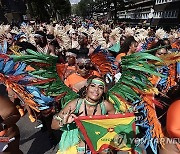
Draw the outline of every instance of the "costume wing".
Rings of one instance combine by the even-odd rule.
[[[170,53],[163,55],[160,56],[160,58],[164,61],[158,62],[156,62],[155,65],[167,65],[167,66],[171,64],[175,64],[176,62],[180,62],[180,52],[172,52],[174,53]]]
[[[5,54],[0,54],[0,82],[6,86],[8,88],[12,89],[21,99],[24,102],[28,105],[33,109],[39,112],[38,106],[39,108],[39,106],[34,100],[35,97],[26,91],[25,88],[21,83],[25,82],[32,83],[37,81],[38,80],[30,76],[29,77],[26,71],[25,70],[26,66],[27,65],[21,62],[14,62],[12,58],[11,58]]]
[[[152,85],[148,78],[150,75],[154,75],[161,76],[156,70],[156,66],[152,64],[148,64],[147,60],[162,61],[159,58],[152,55],[148,53],[144,53],[140,52],[138,53],[134,53],[134,54],[123,57],[121,63],[121,76],[117,83],[109,90],[108,91],[108,98],[115,104],[115,108],[119,111],[120,110],[124,112],[126,110],[121,110],[120,107],[119,101],[116,100],[119,99],[126,102],[128,101],[131,102],[135,102],[136,100],[140,100],[140,96],[138,93],[141,91],[145,91],[143,90],[148,89],[153,86]]]
[[[135,123],[139,126],[142,127],[147,131],[145,131],[145,135],[143,137],[146,147],[150,145],[154,153],[158,152],[157,151],[157,147],[155,144],[154,139],[156,138],[163,137],[161,126],[157,118],[155,109],[154,104],[161,106],[161,104],[155,100],[154,101],[153,93],[149,92],[151,88],[151,91],[156,90],[148,79],[151,75],[162,76],[162,75],[157,72],[155,65],[148,63],[149,59],[150,60],[161,62],[162,60],[161,59],[146,52],[139,52],[123,57],[121,63],[121,76],[117,83],[109,90],[107,95],[109,99],[109,101],[113,103],[117,111],[125,113],[126,112],[135,112],[135,111],[141,114],[142,118],[142,119]]]
[[[26,50],[27,54],[23,54],[19,56],[15,55],[10,56],[16,61],[21,61],[33,67],[35,69],[34,70],[29,72],[30,75],[36,78],[41,80],[41,82],[38,82],[34,83],[34,88],[32,87],[29,88],[29,90],[32,94],[34,90],[36,91],[38,90],[39,91],[46,96],[51,96],[49,97],[54,98],[55,101],[59,101],[59,99],[63,108],[69,101],[70,101],[76,98],[77,96],[78,95],[65,85],[58,74],[63,74],[63,69],[57,68],[56,66],[58,58],[58,57],[45,54],[30,50],[31,49],[28,49]]]

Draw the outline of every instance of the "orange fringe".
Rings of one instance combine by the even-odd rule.
[[[169,66],[169,74],[168,78],[167,85],[165,92],[167,92],[171,86],[172,87],[175,86],[177,84],[176,81],[176,64],[172,64],[170,65]]]
[[[164,136],[161,125],[158,119],[156,114],[154,102],[152,101],[154,101],[154,97],[153,94],[146,94],[145,96],[145,94],[142,96],[145,103],[146,103],[145,106],[147,110],[147,118],[151,126],[153,126],[152,134],[153,138],[163,138]],[[162,143],[161,144],[163,147]]]
[[[137,88],[133,87],[132,87],[134,90],[140,94],[141,94],[143,101],[145,102],[145,106],[147,110],[147,118],[148,120],[150,125],[153,126],[152,133],[153,138],[163,138],[164,136],[164,134],[160,123],[157,117],[156,111],[155,108],[155,102],[157,105],[157,101],[153,99],[155,98],[154,97],[153,93],[148,93],[141,90]],[[160,143],[163,148],[164,146],[164,144],[162,143]],[[160,105],[161,107],[161,104]]]
[[[33,109],[38,112],[40,112],[38,108],[39,105],[33,101],[33,95],[30,94],[25,91],[23,87],[15,83],[13,83],[6,78],[3,74],[0,73],[0,80],[8,89],[12,89],[16,94],[20,99],[21,97],[21,100]]]

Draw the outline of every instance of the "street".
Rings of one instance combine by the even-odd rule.
[[[26,116],[21,117],[17,124],[20,130],[21,139],[20,142],[20,147],[21,151],[25,154],[55,154],[57,150],[58,146],[57,146],[54,148],[51,146],[49,141],[47,132],[43,132],[39,130],[41,129],[37,129],[33,128],[35,127],[37,123],[31,123],[28,117],[28,114],[24,115]]]

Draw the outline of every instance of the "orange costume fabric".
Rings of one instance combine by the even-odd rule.
[[[167,85],[168,83],[167,87],[169,88],[172,87],[176,85],[176,64],[172,64],[168,66],[169,70],[168,82]],[[168,89],[167,88],[167,90],[168,90]]]
[[[150,77],[149,76],[149,80],[155,87],[160,79],[160,77],[153,75]]]
[[[58,74],[62,81],[63,80],[64,81],[68,76],[75,72],[76,69],[75,66],[68,66],[68,64],[56,64],[56,69]]]
[[[35,71],[35,69],[29,65],[26,67],[26,71]]]
[[[172,48],[180,50],[180,45],[178,41],[175,41],[175,42],[171,44],[171,46]]]
[[[64,83],[74,91],[77,92],[80,90],[75,87],[77,86],[83,87],[85,85],[87,78],[93,75],[100,76],[98,72],[96,71],[92,71],[88,77],[86,78],[83,77],[76,73],[74,73],[68,76]]]
[[[170,137],[180,138],[180,118],[179,120],[180,116],[180,100],[178,100],[174,102],[169,108],[167,114],[167,123],[166,125],[167,131]]]
[[[121,58],[127,55],[125,53],[121,53],[116,56],[116,61],[121,61]]]

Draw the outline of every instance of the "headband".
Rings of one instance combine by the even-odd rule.
[[[76,61],[76,63],[90,63],[91,62],[90,59],[84,58],[86,59],[82,58],[77,58]]]
[[[78,56],[74,53],[70,52],[66,52],[66,56],[71,56],[76,57]]]
[[[92,81],[88,84],[93,83],[104,86],[105,88],[105,83],[103,81],[96,79],[92,79],[94,80],[90,80]]]
[[[34,37],[41,37],[42,39],[43,36],[39,34],[34,34]]]

